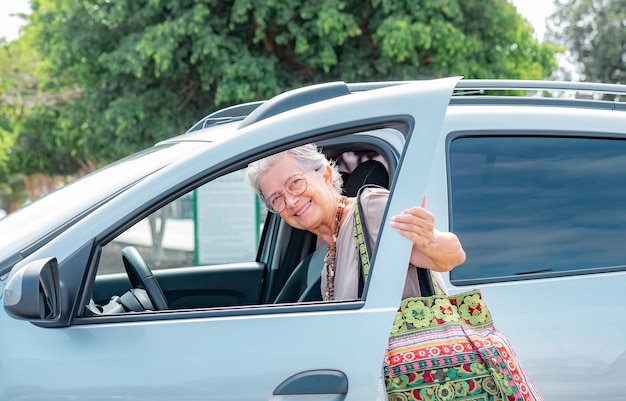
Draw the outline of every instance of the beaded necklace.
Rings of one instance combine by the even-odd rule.
[[[329,256],[328,261],[326,264],[326,300],[334,300],[334,284],[336,261],[336,254],[337,250],[336,243],[340,228],[344,209],[346,205],[347,197],[343,195],[340,199],[336,213],[334,222],[333,235],[333,242],[328,251]]]

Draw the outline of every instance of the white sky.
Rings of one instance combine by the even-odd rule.
[[[545,32],[545,20],[552,12],[554,8],[554,0],[509,0],[516,8],[519,13],[530,22],[535,31],[536,38],[542,43]]]
[[[537,39],[542,42],[545,29],[545,19],[551,12],[553,8],[553,0],[510,0],[517,9],[519,13],[527,19],[535,29]],[[0,37],[4,37],[8,42],[18,38],[20,21],[22,20],[17,17],[9,15],[18,12],[29,12],[30,8],[30,0],[0,0]]]
[[[16,16],[10,16],[14,13],[30,13],[30,0],[0,0],[0,37],[4,37],[8,42],[18,38],[19,30],[19,26],[22,22],[22,20]]]

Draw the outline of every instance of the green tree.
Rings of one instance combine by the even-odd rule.
[[[554,46],[536,43],[532,36],[532,27],[516,13],[515,8],[506,0],[280,0],[255,1],[251,0],[31,0],[32,13],[25,31],[43,58],[48,69],[40,86],[56,93],[72,93],[60,107],[47,111],[55,122],[42,141],[69,150],[77,165],[103,163],[184,131],[200,118],[218,108],[238,103],[267,98],[288,89],[332,80],[357,81],[417,79],[457,75],[473,78],[541,79],[549,76],[556,67]]]
[[[19,50],[15,45],[10,45],[4,42],[0,42],[0,177],[6,177],[9,172],[9,158],[17,138],[17,133],[14,128],[23,117],[28,105],[29,91],[32,87],[31,76],[23,72],[23,68],[30,61],[26,54],[22,57],[18,54]]]
[[[64,120],[57,118],[62,110],[66,110],[68,102],[79,98],[82,90],[74,85],[72,88],[59,85],[46,78],[46,72],[50,70],[27,36],[18,41],[0,44],[0,182],[3,189],[0,193],[0,198],[8,199],[3,207],[19,204],[28,199],[35,199],[43,194],[55,189],[66,181],[66,175],[73,174],[82,167],[74,146],[66,146],[58,141],[65,135],[57,135],[65,130],[58,124]]]
[[[579,66],[582,74],[582,80],[611,83],[626,83],[626,0],[557,0],[555,4],[556,11],[549,17],[546,37],[550,42],[559,44],[568,49],[573,63]]]

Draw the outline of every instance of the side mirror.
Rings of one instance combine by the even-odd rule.
[[[61,309],[60,286],[58,264],[56,258],[49,258],[32,261],[15,272],[9,280],[4,291],[4,307],[8,314],[16,319],[27,320],[35,324],[46,322],[50,323],[59,321]]]

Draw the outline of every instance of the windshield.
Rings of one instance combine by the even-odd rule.
[[[4,272],[6,267],[16,262],[17,253],[27,254],[31,252],[28,248],[36,249],[66,229],[95,208],[118,194],[129,186],[198,148],[198,142],[182,142],[157,145],[113,163],[81,178],[0,219],[0,275]]]

